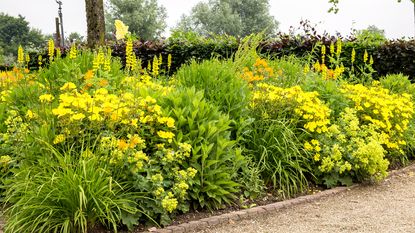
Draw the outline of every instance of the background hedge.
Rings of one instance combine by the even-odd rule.
[[[415,40],[392,40],[380,45],[360,44],[350,39],[343,39],[339,37],[320,36],[316,35],[308,36],[281,35],[276,39],[266,40],[261,45],[259,49],[261,54],[277,58],[288,55],[304,56],[309,54],[315,49],[312,57],[314,61],[320,58],[320,45],[323,44],[327,46],[327,54],[331,42],[335,43],[338,38],[344,40],[342,54],[344,66],[349,66],[351,53],[353,48],[357,51],[355,66],[363,61],[363,56],[365,49],[374,59],[374,63],[373,67],[376,72],[374,78],[388,74],[392,74],[401,73],[410,77],[412,81],[415,77]],[[167,55],[171,54],[173,58],[172,61],[171,72],[177,70],[180,66],[193,59],[199,61],[216,57],[222,58],[231,56],[238,48],[240,40],[234,37],[228,36],[221,36],[203,37],[181,33],[183,34],[174,35],[167,40],[151,41],[136,41],[134,44],[134,50],[136,54],[142,61],[142,66],[147,67],[148,61],[152,60],[154,56],[163,55],[163,65],[166,65]],[[112,49],[112,55],[120,58],[125,62],[125,43],[121,42],[117,42],[110,45]],[[37,60],[38,54],[31,54],[30,69],[37,69]],[[7,70],[9,66],[0,66],[0,70]],[[47,52],[43,52],[43,58],[47,60]],[[62,51],[63,57],[66,51]]]

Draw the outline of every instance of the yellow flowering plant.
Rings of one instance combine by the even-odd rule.
[[[157,219],[160,214],[163,220],[162,225],[167,223],[168,215],[177,209],[186,210],[187,191],[193,183],[194,171],[187,175],[187,170],[191,171],[191,167],[184,168],[182,163],[189,158],[192,148],[189,144],[180,142],[176,138],[175,120],[165,115],[161,107],[153,97],[137,92],[123,92],[118,94],[104,88],[98,89],[89,93],[80,93],[74,83],[66,83],[60,88],[61,94],[55,97],[60,104],[52,109],[52,113],[57,119],[57,134],[53,141],[56,147],[64,148],[69,145],[82,147],[79,143],[79,135],[88,135],[88,142],[83,142],[92,145],[94,141],[98,142],[93,150],[85,156],[96,156],[110,165],[112,171],[118,175],[122,175],[123,179],[133,184],[137,191],[148,193],[155,202],[139,204],[143,206],[148,205],[149,209],[153,208],[149,214]],[[49,95],[42,95],[42,101],[47,101],[51,99]],[[176,171],[185,171],[179,175]]]
[[[330,122],[330,110],[319,98],[317,92],[304,92],[301,87],[297,86],[289,88],[282,88],[268,84],[262,83],[257,85],[257,89],[253,91],[250,107],[259,119],[270,119],[277,118],[278,115],[283,114],[290,116],[292,121],[297,121],[299,127],[304,129],[311,133],[316,133],[318,134],[327,132],[327,128]]]
[[[405,93],[401,94],[396,94],[390,93],[390,91],[380,86],[380,82],[374,82],[374,86],[370,87],[363,86],[362,84],[350,85],[352,84],[345,84],[340,90],[347,98],[351,100],[354,106],[351,106],[355,109],[360,121],[366,124],[372,124],[376,126],[378,131],[383,137],[382,143],[387,151],[391,154],[403,154],[402,148],[406,145],[406,141],[404,139],[404,135],[412,118],[414,112],[414,108],[411,95]]]

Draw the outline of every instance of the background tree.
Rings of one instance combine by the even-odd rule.
[[[380,29],[374,25],[371,25],[365,29],[354,31],[354,36],[359,44],[370,45],[379,45],[387,41],[384,30]]]
[[[108,0],[107,5],[106,18],[107,32],[114,32],[114,20],[119,19],[129,26],[129,32],[136,34],[140,39],[149,40],[159,38],[164,31],[167,25],[166,22],[167,15],[166,10],[163,6],[159,5],[157,0]]]
[[[105,40],[105,24],[104,9],[104,5],[103,0],[85,0],[86,13],[87,27],[87,41],[88,47],[92,48],[104,44]]]
[[[72,34],[71,32],[67,38],[68,43],[69,41],[69,44],[76,42],[79,43],[84,41],[84,37],[77,32],[72,32]]]
[[[45,36],[38,29],[34,29],[29,27],[29,22],[27,22],[23,16],[14,17],[0,12],[0,50],[5,57],[14,57],[17,53],[18,46],[21,45],[27,50],[37,50],[45,46]]]
[[[213,33],[220,34],[227,34],[235,36],[243,36],[264,31],[266,35],[271,35],[275,33],[278,27],[278,23],[269,12],[270,5],[268,0],[210,0],[207,3],[201,2],[194,6],[189,16],[183,16],[177,27],[177,29],[186,31],[193,30],[203,34]]]

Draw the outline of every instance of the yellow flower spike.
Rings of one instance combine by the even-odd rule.
[[[356,52],[354,48],[353,47],[351,54],[351,63],[353,64],[355,62]]]
[[[366,49],[364,52],[363,58],[363,62],[366,63],[368,60],[368,53]]]
[[[321,70],[321,66],[319,62],[320,61],[316,61],[316,62],[313,66],[313,67],[316,72],[320,72]]]
[[[154,77],[158,75],[159,73],[159,64],[157,56],[154,56],[153,60],[152,69],[153,67],[152,72],[152,73]]]
[[[128,28],[130,28],[124,24],[121,20],[115,20],[114,24],[116,31],[116,39],[119,40],[124,39],[128,32]]]
[[[56,58],[61,58],[61,51],[58,47],[56,50]]]
[[[18,54],[17,61],[21,66],[24,62],[24,52],[22,46],[19,45],[18,50]]]
[[[334,56],[335,50],[334,44],[335,43],[331,42],[330,47],[330,52],[331,56]]]
[[[72,44],[71,49],[70,47],[69,58],[71,59],[75,59],[77,56],[77,49],[75,44]]]
[[[323,44],[321,47],[321,54],[324,56],[326,53],[326,46]]]
[[[372,65],[373,65],[374,61],[373,57],[374,56],[370,55],[369,64]]]
[[[30,62],[30,58],[29,54],[26,54],[25,57],[25,62],[28,64]]]
[[[342,43],[341,39],[338,39],[336,43],[337,46],[336,51],[336,56],[339,58],[341,54],[342,50]]]
[[[41,67],[43,63],[42,62],[43,59],[41,54],[40,56],[39,54],[38,59],[38,63],[39,67]]]
[[[170,70],[172,63],[172,55],[170,54],[168,54],[167,62],[167,66],[168,70]]]
[[[133,42],[131,38],[128,38],[127,42],[126,43],[126,69],[131,71],[135,69],[136,65],[136,57],[133,48]]]
[[[48,54],[50,63],[52,61],[53,61],[54,54],[55,50],[55,47],[53,39],[49,39],[48,44]]]
[[[162,63],[163,58],[161,53],[160,52],[158,59],[158,65],[161,66],[163,62]]]

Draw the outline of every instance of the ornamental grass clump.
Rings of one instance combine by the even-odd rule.
[[[136,200],[144,197],[140,194],[131,191],[131,186],[125,183],[119,183],[114,179],[106,164],[96,158],[80,159],[76,152],[72,151],[61,154],[52,149],[39,162],[43,166],[32,166],[22,165],[7,181],[6,203],[9,205],[5,212],[7,219],[4,232],[75,232],[86,233],[101,225],[111,228],[116,232],[119,225],[126,221],[126,216],[135,216],[141,212],[137,208]]]

